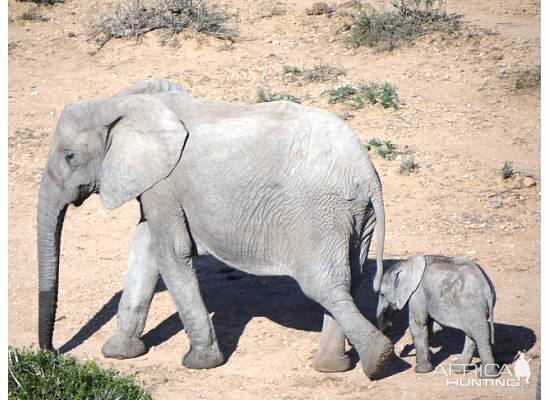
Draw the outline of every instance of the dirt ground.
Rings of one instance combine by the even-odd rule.
[[[140,42],[114,39],[98,52],[88,39],[89,23],[96,17],[95,2],[68,0],[52,7],[37,7],[50,21],[24,21],[19,16],[36,7],[33,3],[9,1],[9,345],[37,346],[37,319],[36,203],[38,186],[56,122],[64,105],[78,99],[108,96],[141,79],[162,78],[178,81],[196,96],[236,102],[254,103],[257,86],[264,84],[299,97],[303,103],[339,113],[364,140],[375,137],[388,140],[413,153],[420,170],[411,176],[399,174],[400,159],[388,161],[373,153],[373,160],[383,181],[387,218],[386,259],[421,253],[469,256],[483,265],[497,287],[495,358],[512,366],[518,351],[526,351],[535,383],[540,361],[540,90],[536,71],[540,64],[540,1],[524,0],[448,0],[446,9],[463,15],[463,28],[455,35],[431,34],[394,51],[379,53],[365,47],[350,49],[345,44],[344,17],[305,14],[312,1],[227,1],[216,4],[238,17],[239,39],[233,44],[188,31],[178,35],[179,47],[161,46],[158,33],[150,33]],[[314,399],[399,398],[410,399],[534,399],[534,388],[504,387],[449,387],[443,375],[414,374],[414,350],[392,365],[384,379],[369,382],[358,365],[346,373],[322,374],[310,368],[322,322],[320,308],[303,296],[295,283],[283,277],[257,277],[238,272],[227,272],[220,263],[206,259],[199,262],[200,285],[228,363],[213,370],[188,370],[179,364],[189,345],[168,292],[159,286],[144,334],[150,351],[138,359],[119,361],[102,358],[100,347],[115,330],[117,305],[121,291],[132,230],[138,218],[137,201],[110,212],[102,208],[97,195],[78,208],[69,208],[63,233],[59,303],[54,342],[60,350],[134,375],[150,389],[155,399],[254,399],[259,398]],[[336,83],[387,80],[397,86],[403,105],[397,110],[370,105],[360,110],[329,104],[321,93]],[[322,62],[344,69],[346,74],[326,83],[283,79],[283,64],[309,68]],[[445,330],[431,343],[435,361],[446,365],[461,352],[461,333]],[[390,333],[399,354],[413,340],[399,323]],[[368,317],[372,318],[376,301],[365,281],[359,304]],[[496,171],[509,159],[517,175],[504,182]]]

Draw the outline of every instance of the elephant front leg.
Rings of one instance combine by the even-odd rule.
[[[224,363],[224,358],[219,348],[212,322],[202,298],[195,270],[192,263],[192,241],[186,225],[185,215],[179,206],[175,204],[170,207],[169,198],[165,196],[158,198],[154,192],[146,192],[142,197],[142,203],[151,231],[152,243],[160,274],[169,292],[176,304],[180,318],[190,341],[190,349],[183,358],[183,365],[189,368],[198,369],[214,368]],[[159,203],[169,208],[163,209],[158,208]]]
[[[416,353],[416,360],[417,364],[415,368],[415,372],[420,373],[426,373],[433,370],[433,366],[430,359],[428,324],[428,314],[423,310],[415,310],[412,301],[409,305],[410,310],[409,317],[409,324],[415,347]]]
[[[351,360],[348,354],[345,353],[345,336],[343,331],[339,325],[330,314],[326,313],[324,315],[323,325],[319,347],[314,357],[312,367],[318,371],[323,372],[341,372],[351,370]]]
[[[153,255],[149,227],[147,222],[142,222],[136,226],[129,256],[129,267],[126,275],[124,288],[118,309],[118,320],[116,333],[103,345],[102,352],[105,357],[123,359],[136,357],[145,354],[147,350],[141,338],[145,325],[148,312],[159,276],[158,268]]]

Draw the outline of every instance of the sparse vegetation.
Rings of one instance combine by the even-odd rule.
[[[8,347],[8,395],[9,399],[26,400],[42,399],[47,400],[83,399],[110,400],[121,399],[150,400],[151,397],[147,391],[134,382],[132,378],[124,376],[113,370],[102,369],[93,361],[82,362],[71,356],[57,355],[51,352],[43,351],[22,350]]]
[[[121,0],[111,15],[102,15],[94,27],[92,34],[100,48],[113,38],[140,38],[145,34],[152,31],[162,29],[167,30],[173,35],[179,33],[188,28],[222,39],[234,40],[236,36],[236,31],[227,27],[225,24],[228,18],[225,14],[210,10],[201,0],[154,0],[146,6],[144,0]]]
[[[505,161],[498,171],[499,174],[503,180],[506,180],[510,178],[514,175],[515,171],[513,169],[512,162],[510,161]]]
[[[397,88],[389,82],[369,82],[356,85],[348,84],[339,86],[322,93],[329,95],[329,104],[342,103],[350,105],[352,108],[359,109],[365,107],[366,104],[380,104],[385,108],[393,107],[395,109],[399,108],[399,98]]]
[[[298,97],[285,93],[272,92],[270,86],[264,87],[258,87],[257,90],[256,103],[268,102],[279,101],[283,100],[290,101],[296,103],[301,103],[301,101]]]
[[[394,159],[397,154],[397,146],[390,141],[391,140],[386,140],[382,141],[378,138],[371,138],[367,143],[367,147],[369,151],[374,149],[378,155],[385,159],[389,160]]]
[[[401,161],[399,170],[400,174],[405,175],[410,175],[414,173],[418,172],[419,166],[415,161],[413,157],[407,157]]]
[[[33,21],[44,22],[49,21],[48,17],[35,10],[31,10],[24,12],[20,17],[20,19],[27,21]]]
[[[283,76],[286,81],[295,81],[300,77],[304,80],[310,82],[319,82],[333,80],[346,74],[345,70],[337,67],[322,63],[307,69],[302,69],[296,66],[284,65],[283,68]]]
[[[284,8],[284,4],[278,1],[273,1],[269,0],[269,1],[262,2],[259,4],[260,10],[258,17],[261,18],[272,18],[270,17],[285,15],[287,10]]]
[[[351,24],[351,33],[349,39],[350,44],[355,47],[366,45],[381,50],[391,50],[422,35],[436,31],[453,32],[459,27],[459,16],[446,14],[444,0],[394,0],[392,4],[394,8],[390,11],[379,11],[373,8],[363,9],[355,16]]]
[[[12,53],[10,52],[13,51],[16,47],[17,49],[17,42],[13,41],[9,41],[8,44],[8,54]]]
[[[32,2],[37,4],[48,5],[52,5],[60,3],[64,3],[64,0],[16,0],[19,2]]]
[[[326,64],[319,64],[314,66],[310,69],[304,70],[304,78],[305,80],[314,82],[327,81],[337,78],[337,77],[345,75],[345,71],[343,69]]]

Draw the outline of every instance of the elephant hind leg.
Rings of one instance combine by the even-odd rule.
[[[460,357],[456,361],[452,363],[452,368],[453,372],[465,374],[467,372],[467,368],[471,363],[474,353],[476,346],[475,341],[469,336],[465,334],[465,340],[463,350]]]
[[[333,317],[340,326],[345,335],[358,352],[365,374],[371,379],[375,378],[385,364],[393,354],[393,345],[391,341],[362,315],[353,300],[349,286],[349,266],[343,264],[341,269],[337,267],[329,268],[329,274],[322,273],[308,274],[306,279],[297,279],[300,286],[306,295],[321,304]],[[313,279],[312,275],[321,279]],[[347,275],[342,271],[348,271]],[[327,325],[333,323],[327,321]]]
[[[148,225],[145,221],[137,225],[134,234],[128,262],[128,271],[126,275],[124,287],[117,314],[118,319],[116,333],[102,346],[102,352],[105,357],[123,359],[137,357],[144,354],[147,350],[141,338],[148,312],[159,276],[158,268],[153,255],[151,245],[151,237]]]
[[[352,366],[350,357],[345,351],[345,335],[341,328],[334,318],[329,313],[324,314],[323,326],[321,334],[320,344],[314,357],[312,367],[319,372],[342,372],[350,370]]]

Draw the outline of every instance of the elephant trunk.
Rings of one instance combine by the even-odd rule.
[[[44,175],[40,188],[38,204],[37,223],[37,239],[39,274],[39,345],[41,349],[53,350],[52,339],[57,305],[60,246],[62,227],[67,207],[67,203],[63,201],[64,196],[61,188],[56,185],[57,182],[50,178],[47,170]]]
[[[377,318],[377,325],[380,330],[384,332],[387,328],[391,327],[391,322],[389,322],[388,309],[388,304],[380,298],[379,297],[376,316]]]

